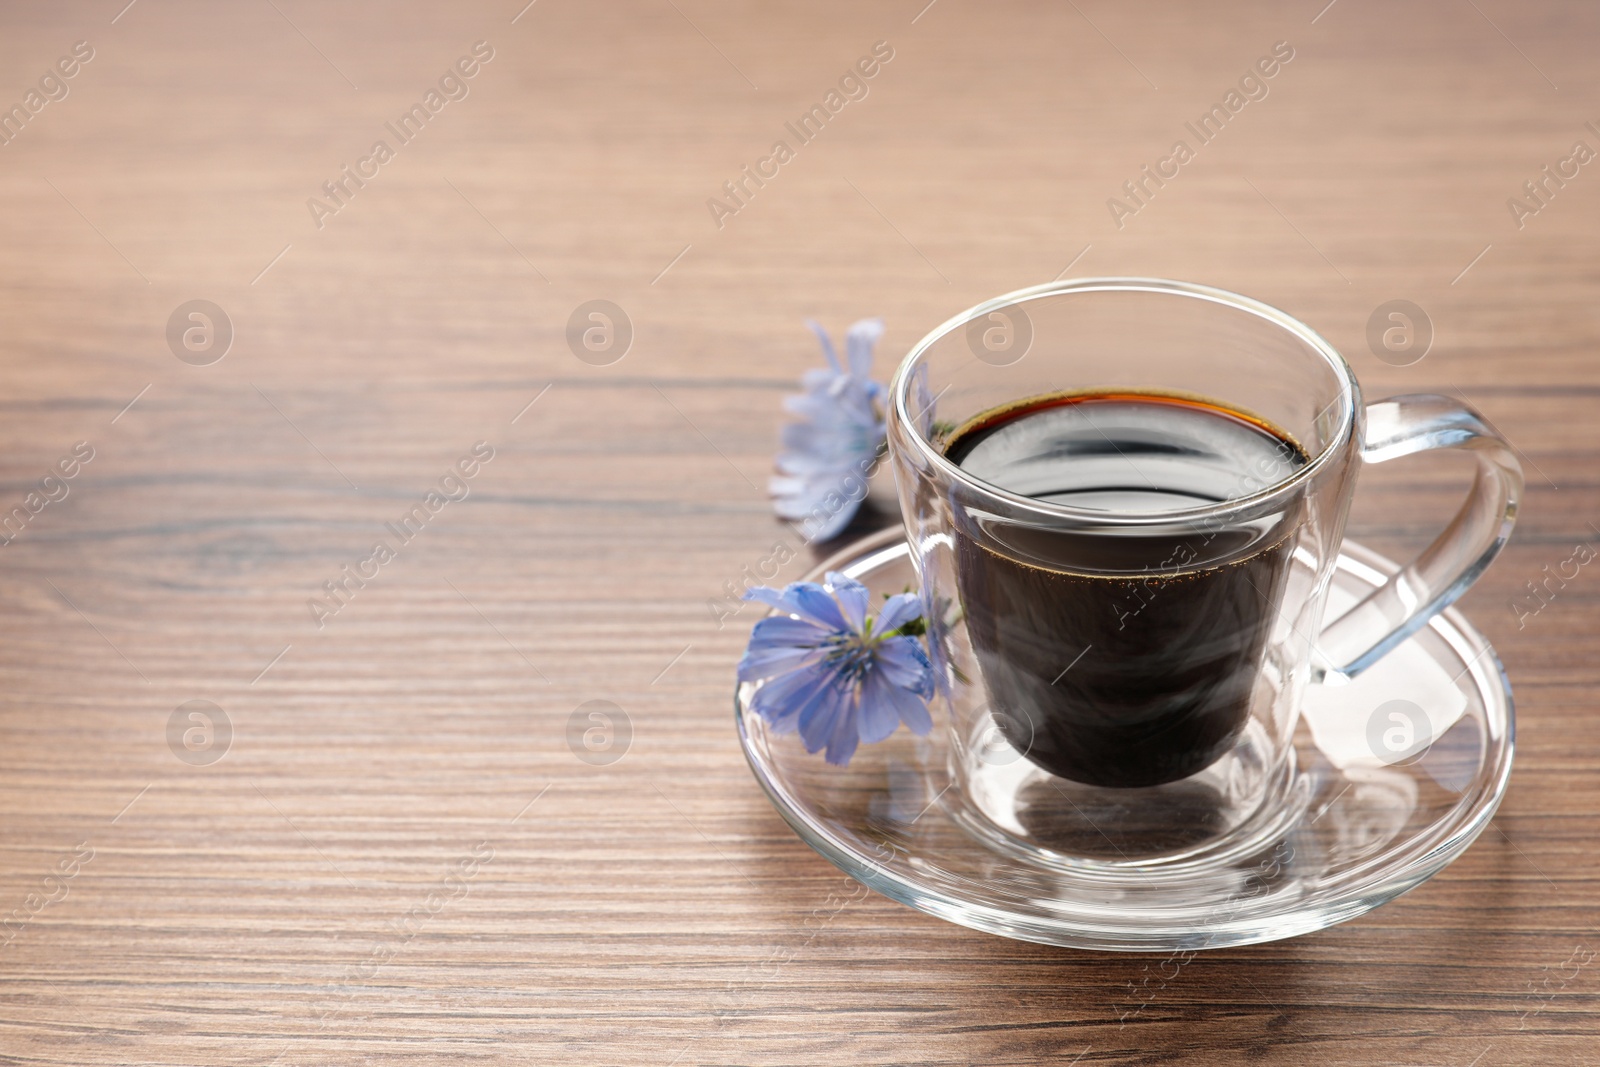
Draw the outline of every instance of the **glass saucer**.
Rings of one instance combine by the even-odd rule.
[[[1053,852],[1029,850],[977,830],[947,771],[947,742],[937,706],[934,731],[920,739],[903,728],[885,742],[860,747],[848,767],[835,767],[806,752],[797,734],[777,735],[746,704],[752,687],[738,687],[735,721],[752,771],[780,813],[804,841],[847,874],[896,901],[963,926],[1021,940],[1079,948],[1128,951],[1193,950],[1263,942],[1312,932],[1356,917],[1421,884],[1467,848],[1491,819],[1508,783],[1514,746],[1511,690],[1495,652],[1459,611],[1449,609],[1352,683],[1309,688],[1297,730],[1292,785],[1264,833],[1252,833],[1246,847],[1212,850],[1180,863],[1074,866]],[[851,547],[816,569],[841,571],[871,588],[874,602],[917,585],[902,531],[894,528]],[[1396,570],[1395,563],[1347,541],[1328,597],[1333,617]]]

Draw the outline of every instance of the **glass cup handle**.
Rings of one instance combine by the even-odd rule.
[[[1364,464],[1374,464],[1425,451],[1460,448],[1470,451],[1476,460],[1475,478],[1468,497],[1446,528],[1419,556],[1348,611],[1324,626],[1317,644],[1316,660],[1326,681],[1358,675],[1423,626],[1473,584],[1500,551],[1510,535],[1524,483],[1521,467],[1509,444],[1471,408],[1446,396],[1410,393],[1368,405],[1361,457]]]

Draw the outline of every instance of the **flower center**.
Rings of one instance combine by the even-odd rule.
[[[855,682],[862,678],[872,667],[876,638],[864,638],[860,635],[852,634],[833,638],[834,648],[827,657],[828,664],[844,682]]]

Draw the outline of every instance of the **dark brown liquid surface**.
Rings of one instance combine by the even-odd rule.
[[[956,561],[960,597],[994,718],[1010,743],[1040,767],[1068,779],[1099,786],[1144,787],[1176,781],[1203,770],[1230,749],[1248,720],[1253,693],[1287,574],[1298,515],[1285,513],[1234,525],[1192,523],[1137,532],[1068,533],[961,512],[956,515]],[[1250,417],[1200,400],[1130,392],[1034,397],[976,417],[951,434],[945,454],[974,476],[1019,495],[1085,509],[1147,513],[1197,507],[1249,495],[1292,474],[1306,458],[1288,436]]]

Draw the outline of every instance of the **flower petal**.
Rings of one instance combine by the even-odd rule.
[[[926,736],[932,729],[933,725],[927,700],[921,695],[897,688],[892,691],[901,719],[912,733],[918,736]]]
[[[881,718],[874,722],[875,729],[881,732],[881,736],[870,736],[863,712],[862,741],[873,742],[887,738],[902,721],[915,735],[924,736],[933,728],[927,700],[924,696],[893,684],[883,675],[875,672],[863,688],[863,709],[871,700],[876,715],[893,719],[886,728]]]
[[[867,612],[870,602],[870,594],[865,585],[839,572],[831,571],[826,573],[825,580],[852,631],[857,634],[863,634]]]
[[[781,592],[770,587],[762,586],[748,587],[741,599],[745,601],[757,601],[786,612],[793,612],[797,609],[786,597],[787,590]]]
[[[860,501],[851,499],[847,497],[839,509],[816,520],[807,522],[802,525],[802,531],[808,541],[815,542],[826,542],[837,536],[845,529],[860,507]]]
[[[793,450],[779,453],[775,460],[775,466],[781,474],[799,478],[822,491],[835,491],[843,484],[847,472],[856,466],[857,461],[855,456],[840,456],[805,450]],[[769,491],[777,493],[778,489],[773,489],[769,482]]]
[[[829,368],[809,368],[802,374],[801,383],[806,393],[824,392],[836,381],[842,376],[842,372]]]
[[[922,616],[922,604],[919,596],[914,593],[903,593],[890,598],[880,610],[874,629],[875,634],[887,634]]]
[[[850,708],[840,719],[833,735],[828,742],[824,758],[827,763],[838,766],[847,766],[855,751],[860,740],[855,720],[856,713],[854,708]]]
[[[851,375],[856,378],[865,379],[870,375],[873,359],[873,346],[881,337],[884,331],[884,323],[880,318],[858,320],[849,328],[846,338],[847,353]]]
[[[816,698],[798,710],[798,728],[808,752],[816,752],[826,744],[837,729],[840,719],[853,704],[854,687],[841,681],[835,673],[831,673],[828,687],[817,693]]]
[[[737,665],[737,680],[741,682],[751,682],[790,672],[823,660],[830,653],[830,648],[820,642],[809,645],[777,644],[770,647],[756,648],[752,638],[752,645],[748,648]],[[788,623],[796,620],[782,619]]]
[[[820,660],[830,652],[835,636],[832,632],[809,620],[798,619],[785,615],[776,615],[760,620],[754,627],[745,652],[738,665],[737,676],[740,682],[754,681],[790,671]]]
[[[857,386],[847,378],[833,377],[823,388],[786,396],[782,402],[783,408],[791,413],[809,418],[828,419],[839,422],[850,422],[865,426],[873,425],[877,420],[877,414],[872,408],[873,390]],[[867,383],[875,387],[877,383]]]
[[[855,322],[847,334],[850,370],[841,365],[837,351],[819,323],[808,321],[830,366],[808,370],[802,378],[803,393],[784,398],[784,408],[798,417],[780,430],[781,449],[776,461],[778,476],[768,482],[775,512],[782,518],[799,523],[808,541],[828,541],[844,531],[856,514],[885,441],[884,386],[869,379],[873,346],[884,332],[880,319]]]
[[[774,500],[773,506],[775,512],[779,517],[798,522],[810,519],[815,515],[830,519],[835,512],[827,506],[827,494],[817,494],[809,492],[803,492],[797,495],[782,497]]]
[[[911,636],[900,636],[885,640],[876,646],[874,653],[874,668],[895,685],[925,697],[932,694],[933,678],[932,665],[919,639]]]
[[[892,694],[897,688],[875,669],[869,673],[862,686],[858,719],[858,729],[861,740],[867,743],[881,742],[895,732],[901,721],[898,704]]]
[[[835,671],[825,666],[813,665],[790,673],[766,682],[757,689],[751,700],[751,707],[779,733],[791,733],[796,730],[800,717],[821,700],[828,698],[836,683]]]
[[[762,586],[749,588],[742,599],[759,601],[785,612],[800,616],[830,631],[847,633],[848,629],[835,601],[822,586],[811,582],[796,582],[790,584],[781,592]]]
[[[859,469],[871,465],[877,454],[877,447],[884,433],[878,424],[817,419],[810,422],[798,422],[785,425],[779,433],[784,455],[794,460],[803,458],[826,462],[826,466],[842,468],[854,466]]]
[[[737,666],[737,681],[742,682],[753,682],[788,673],[821,661],[826,655],[826,649],[777,648],[760,652],[746,652]]]
[[[818,338],[825,356],[833,370],[837,373],[843,373],[844,370],[839,361],[831,340],[822,326],[814,320],[808,319],[806,324]]]
[[[774,615],[762,619],[755,624],[746,651],[759,651],[779,646],[816,648],[835,635],[831,631],[810,620],[798,619],[785,615]]]
[[[823,586],[812,582],[798,582],[786,587],[785,596],[791,596],[799,606],[797,613],[841,633],[849,633],[850,629],[840,610],[838,602]]]

